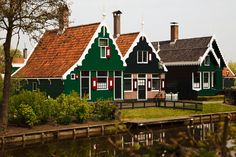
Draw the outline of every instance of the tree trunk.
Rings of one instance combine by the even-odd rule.
[[[5,66],[5,71],[3,87],[3,99],[1,104],[0,113],[0,130],[2,131],[6,131],[8,124],[8,106],[10,94],[10,84],[11,78],[12,62],[12,58],[10,54],[11,44],[12,35],[13,29],[11,21],[9,21],[9,26],[7,32],[5,43],[3,44],[4,48]]]

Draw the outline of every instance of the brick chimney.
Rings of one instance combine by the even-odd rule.
[[[121,33],[121,24],[120,17],[122,13],[120,10],[115,11],[113,12],[114,24],[114,33],[113,37],[115,38],[119,37],[119,36]]]
[[[23,58],[26,59],[27,59],[28,55],[27,48],[24,48],[23,51]]]
[[[69,27],[69,16],[70,14],[69,9],[67,5],[61,5],[58,10],[58,14],[59,28],[59,32],[57,33],[62,34],[65,30],[65,29]]]
[[[171,38],[171,42],[174,42],[179,39],[179,26],[177,22],[171,22],[170,28],[171,26],[171,33],[170,31],[171,35],[170,33]]]

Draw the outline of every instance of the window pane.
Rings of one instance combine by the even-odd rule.
[[[115,76],[121,76],[121,71],[115,71]]]
[[[104,58],[106,58],[106,48],[105,47],[101,47],[100,49],[101,53],[100,51],[101,55],[100,53],[101,56],[99,57]]]
[[[152,90],[159,90],[160,88],[160,80],[158,79],[153,79],[152,82]]]
[[[98,71],[97,77],[98,76],[107,76],[107,71]]]
[[[155,78],[159,78],[159,75],[157,74],[152,74],[152,77]]]
[[[125,83],[124,90],[129,91],[127,90],[132,90],[132,83],[131,79],[124,79],[124,85]]]
[[[204,83],[208,83],[209,79],[209,77],[208,73],[204,73]]]
[[[198,72],[196,73],[194,73],[194,83],[200,83],[200,73]]]
[[[100,46],[99,44],[100,47],[104,47],[108,46],[108,39],[99,39]]]
[[[100,89],[107,89],[107,78],[98,78],[97,88]]]
[[[143,62],[147,62],[147,51],[143,51]]]
[[[131,74],[124,74],[124,77],[127,78],[131,78]]]
[[[138,77],[141,78],[145,78],[146,76],[146,74],[138,74]]]
[[[142,62],[142,51],[137,51],[138,55],[138,62]]]
[[[80,75],[85,76],[89,76],[89,71],[82,71],[82,74]]]

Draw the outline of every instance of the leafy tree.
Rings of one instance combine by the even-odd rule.
[[[10,94],[9,94],[11,78],[11,68],[13,56],[11,54],[11,49],[12,37],[16,35],[18,40],[17,45],[19,44],[20,34],[22,32],[29,35],[32,38],[36,40],[39,35],[42,34],[45,29],[53,28],[58,25],[58,18],[61,13],[59,8],[68,8],[66,4],[67,0],[0,0],[0,31],[4,33],[4,37],[0,39],[4,40],[3,46],[4,56],[4,62],[5,66],[4,69],[5,77],[4,75],[3,92],[3,99],[1,103],[0,112],[0,127],[4,132],[7,128],[8,122],[8,108],[9,98]],[[15,51],[13,55],[17,52]]]
[[[236,74],[236,62],[234,62],[230,61],[228,65],[232,71],[233,72]]]

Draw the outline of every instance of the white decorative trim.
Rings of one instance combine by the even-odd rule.
[[[63,74],[62,78],[65,79],[66,79],[66,77],[71,71],[78,66],[82,66],[82,62],[85,58],[85,57],[88,53],[88,52],[95,40],[98,36],[98,35],[101,31],[101,29],[103,26],[107,28],[107,33],[109,34],[109,38],[113,41],[113,45],[114,44],[116,49],[118,52],[118,54],[123,62],[123,66],[126,66],[125,60],[124,60],[122,55],[119,49],[119,48],[116,43],[107,26],[104,22],[101,22],[93,36],[85,49],[82,54],[78,61],[70,68]]]

